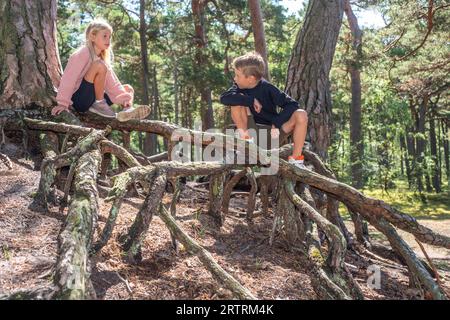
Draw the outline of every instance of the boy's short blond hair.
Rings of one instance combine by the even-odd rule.
[[[252,76],[259,80],[264,76],[265,72],[265,64],[264,60],[260,54],[256,52],[251,52],[241,56],[235,58],[232,63],[232,68],[241,70],[243,74],[247,77]]]

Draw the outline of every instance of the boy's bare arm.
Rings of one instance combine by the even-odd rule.
[[[255,98],[254,97],[254,101],[253,106],[256,112],[259,113],[261,112],[262,108],[262,106],[260,102]]]

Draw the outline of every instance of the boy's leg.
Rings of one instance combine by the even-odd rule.
[[[98,60],[93,62],[86,74],[84,78],[87,82],[94,83],[95,92],[95,96],[96,100],[100,100],[104,99],[105,79],[106,81],[107,68],[104,62]]]
[[[283,124],[282,129],[287,134],[293,131],[293,138],[294,142],[293,157],[297,157],[301,155],[306,136],[308,120],[307,112],[304,110],[298,109],[300,110],[295,111],[287,122]]]
[[[231,116],[233,121],[236,126],[239,133],[242,138],[248,135],[248,122],[247,107],[243,106],[231,106]]]

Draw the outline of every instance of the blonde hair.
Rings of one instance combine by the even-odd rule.
[[[101,18],[96,18],[90,22],[85,31],[85,44],[89,49],[91,56],[92,61],[94,61],[96,57],[94,46],[90,39],[91,35],[96,35],[100,31],[105,30],[109,30],[112,35],[113,30],[110,24],[105,20]],[[104,61],[109,65],[112,65],[114,54],[113,56],[112,44],[108,49],[104,50],[100,53],[100,58]]]
[[[232,65],[234,69],[240,69],[246,77],[253,76],[257,79],[261,79],[264,75],[265,71],[265,64],[264,60],[260,54],[256,52],[251,52],[238,57],[233,60]]]

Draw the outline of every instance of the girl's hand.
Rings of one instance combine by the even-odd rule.
[[[65,106],[58,105],[54,107],[51,112],[52,115],[55,116],[59,114],[64,111],[65,111],[69,112],[69,108]]]
[[[271,133],[271,137],[275,139],[279,137],[280,133],[279,129],[277,128],[273,125],[272,124]]]

